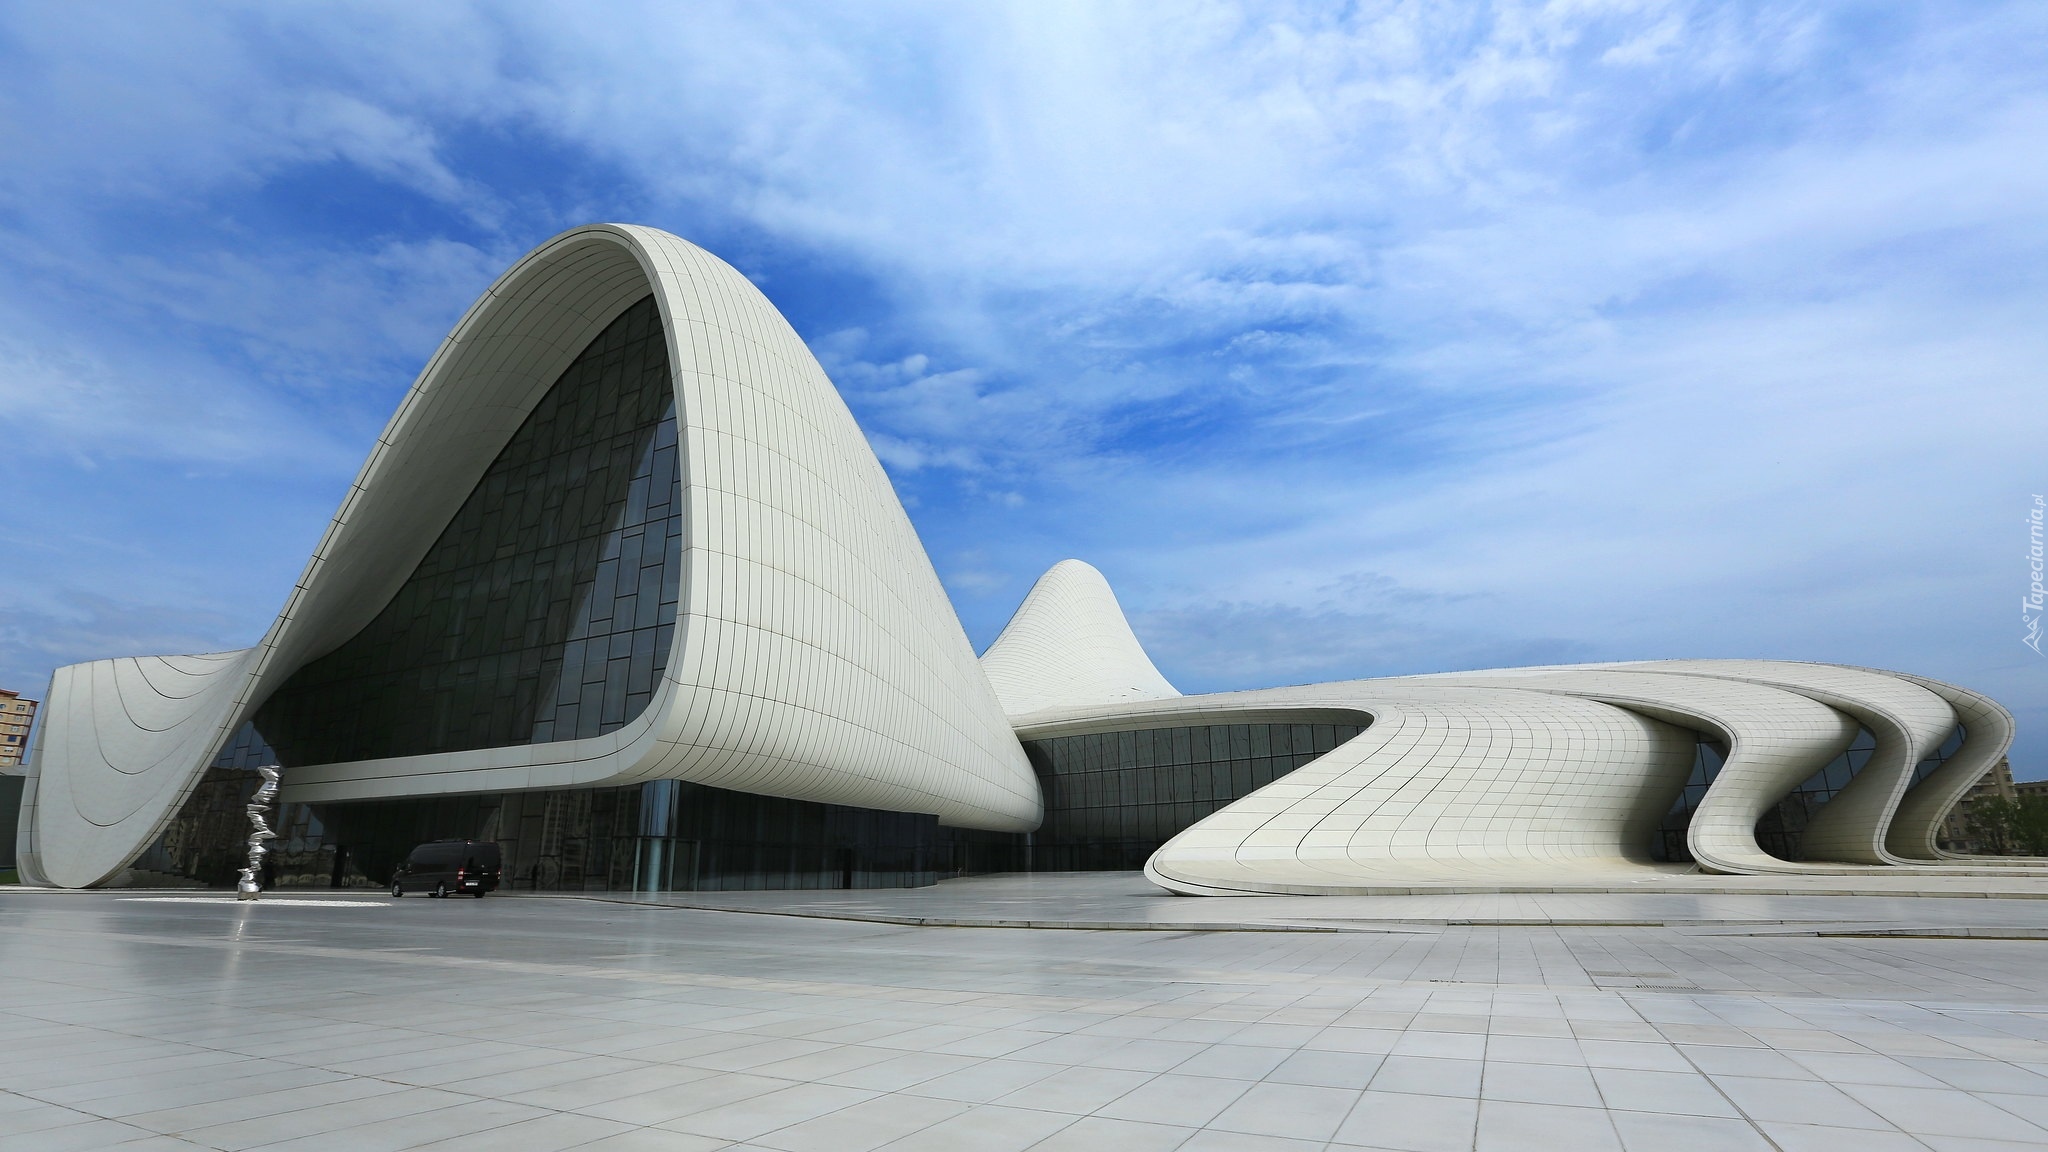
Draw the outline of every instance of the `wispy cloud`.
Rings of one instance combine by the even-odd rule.
[[[49,502],[118,498],[68,471],[110,458],[293,473],[291,502],[333,492],[434,342],[496,270],[551,231],[595,217],[647,221],[699,239],[757,277],[819,350],[903,491],[974,636],[986,642],[1040,568],[1075,553],[1106,568],[1171,677],[1208,686],[1529,659],[1747,653],[1901,665],[1983,686],[2047,725],[2048,668],[2018,660],[2004,579],[2015,501],[2041,487],[2048,243],[2048,14],[2037,5],[1417,4],[1064,4],[1022,4],[138,6],[103,24],[28,5],[0,17],[0,412],[35,435],[3,479]],[[103,554],[77,544],[80,589],[115,589]],[[218,626],[252,635],[274,606],[257,595]],[[165,535],[142,543],[182,572],[195,545]],[[5,667],[102,653],[85,640]],[[78,507],[79,532],[106,534],[104,509]],[[146,574],[120,594],[166,603]]]

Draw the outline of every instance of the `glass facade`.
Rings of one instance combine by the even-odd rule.
[[[1361,723],[1270,723],[1179,727],[1062,737],[1025,743],[1047,798],[1046,822],[1037,834],[1015,835],[940,828],[935,817],[766,797],[670,780],[631,786],[311,805],[283,804],[277,812],[271,883],[286,886],[381,887],[410,849],[431,839],[460,838],[496,841],[502,848],[506,889],[547,891],[677,891],[902,887],[979,872],[1137,869],[1164,841],[1208,814],[1322,755],[1364,730]],[[253,769],[276,758],[253,727],[245,726],[212,766],[165,833],[135,866],[160,878],[231,887],[243,859],[248,825],[243,807],[260,781]]]
[[[1046,798],[1046,821],[1035,834],[1015,835],[940,828],[933,817],[764,797],[669,780],[624,787],[280,807],[272,882],[285,885],[382,886],[394,864],[419,842],[452,837],[493,840],[503,847],[507,889],[549,891],[664,891],[914,886],[963,873],[1137,869],[1169,838],[1211,813],[1339,746],[1365,729],[1360,723],[1270,723],[1159,728],[1060,737],[1024,742]],[[243,806],[259,782],[253,767],[277,760],[254,728],[243,726],[161,838],[134,866],[152,873],[220,886],[231,886],[243,857],[247,825]],[[1873,735],[1863,728],[1845,751],[1773,806],[1756,824],[1759,847],[1784,860],[1800,860],[1802,834],[1813,816],[1867,764],[1876,747]],[[1655,860],[1689,863],[1686,829],[1728,755],[1718,737],[1695,732],[1695,757],[1687,782],[1647,847]],[[1960,727],[1913,773],[1917,784],[1960,747],[1965,734]]]
[[[642,785],[326,805],[319,808],[332,840],[345,846],[352,869],[381,882],[412,847],[429,840],[458,837],[495,841],[502,847],[505,888],[536,891],[684,891],[902,887],[936,882],[942,860],[936,818],[766,797],[674,781],[654,781]]]
[[[1802,861],[1802,837],[1811,819],[1867,765],[1877,746],[1873,732],[1861,727],[1846,750],[1801,783],[1760,818],[1755,829],[1758,845],[1768,854],[1789,861]],[[1726,760],[1726,748],[1717,737],[1698,732],[1693,770],[1682,793],[1662,823],[1650,848],[1655,859],[1677,862],[1693,860],[1684,840],[1693,813]],[[1917,766],[1911,782],[1919,783],[1959,747],[1964,735],[1959,727],[1938,750]]]
[[[1873,732],[1861,727],[1847,750],[1806,780],[1763,817],[1757,825],[1757,840],[1765,851],[1784,860],[1803,860],[1802,845],[1803,832],[1817,811],[1852,780],[1867,765],[1877,746]],[[1908,788],[1924,780],[1959,749],[1967,733],[1959,724],[1938,748],[1917,764],[1910,777]]]
[[[1967,728],[1959,723],[1940,746],[1917,765],[1911,775],[1909,787],[1916,786],[1928,778],[1959,750],[1967,737]]]
[[[927,884],[957,872],[955,853],[932,817],[764,797],[671,780],[632,786],[315,805],[283,804],[278,811],[266,886],[382,888],[411,848],[436,839],[461,838],[496,841],[503,852],[505,889],[535,891],[683,891],[897,887]],[[245,859],[248,825],[244,806],[261,780],[253,770],[251,765],[215,764],[157,842],[133,866],[150,880],[231,887]]]
[[[301,669],[261,708],[255,723],[287,766],[382,758],[584,738],[615,730],[645,709],[666,663],[680,595],[682,510],[675,412],[663,328],[651,295],[619,315],[568,367],[507,444],[409,578],[376,618],[340,648]]]
[[[1867,765],[1876,748],[1875,736],[1868,729],[1860,727],[1848,749],[1804,781],[1763,816],[1756,826],[1757,842],[1765,852],[1790,862],[1804,859],[1801,849],[1804,830],[1821,808]]]
[[[932,817],[766,797],[674,781],[628,786],[277,807],[265,886],[381,888],[388,885],[392,869],[417,844],[452,837],[499,842],[506,889],[549,891],[660,891],[901,887],[928,884],[958,872],[958,853]],[[245,725],[215,760],[161,837],[133,864],[149,881],[232,887],[246,858],[247,802],[261,781],[254,768],[278,760],[253,726]]]
[[[1656,860],[1672,862],[1689,862],[1693,860],[1686,839],[1692,817],[1726,760],[1727,750],[1720,738],[1695,731],[1695,757],[1686,785],[1652,837],[1649,854]]]
[[[1215,811],[1328,752],[1365,730],[1365,723],[1285,723],[1188,726],[1068,736],[1024,742],[1046,798],[1046,821],[1030,839],[1029,871],[1137,869],[1170,838]]]
[[[219,887],[232,887],[246,861],[246,839],[250,829],[245,807],[261,783],[256,766],[278,763],[274,752],[251,725],[244,724],[206,770],[200,782],[169,823],[164,833],[132,865],[152,883],[186,882]],[[266,885],[294,886],[368,884],[360,877],[349,878],[315,810],[307,805],[280,804],[269,822],[278,836],[265,860]]]

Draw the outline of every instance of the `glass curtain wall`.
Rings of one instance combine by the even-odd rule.
[[[1687,846],[1687,835],[1691,819],[1725,762],[1728,750],[1719,737],[1702,732],[1695,732],[1695,757],[1686,785],[1661,823],[1650,844],[1650,855],[1657,860],[1671,862],[1691,862],[1693,857]]]
[[[985,872],[1137,869],[1167,839],[1208,814],[1317,758],[1364,730],[1363,723],[1275,723],[1177,727],[1063,737],[1026,744],[1048,800],[1046,823],[1035,835],[999,834],[940,828],[935,818],[759,796],[671,780],[629,786],[280,807],[271,882],[283,886],[381,887],[412,846],[458,836],[501,844],[506,888],[517,891],[654,891],[869,888],[923,885],[951,876]],[[253,727],[244,726],[160,839],[136,865],[157,879],[230,886],[242,862],[247,825],[243,807],[259,782],[254,767],[277,759]]]
[[[314,805],[280,804],[271,823],[278,835],[266,860],[266,887],[385,887],[394,866],[417,844],[448,838],[491,840],[501,845],[507,889],[545,891],[659,891],[899,887],[932,883],[950,873],[952,855],[933,816],[876,811],[759,796],[676,781],[654,781],[643,785]],[[159,885],[233,886],[245,861],[249,827],[245,806],[261,782],[255,768],[278,760],[253,726],[245,725],[216,759],[160,838],[136,861],[137,880]]]
[[[1331,751],[1364,730],[1365,723],[1250,723],[1174,727],[1066,736],[1024,742],[1046,798],[1046,821],[1028,840],[1028,859],[1018,862],[1025,871],[1137,869],[1167,840],[1215,811]]]
[[[1787,861],[1802,861],[1803,832],[1822,807],[1845,787],[1867,765],[1877,746],[1873,732],[1861,727],[1847,749],[1792,790],[1759,819],[1755,832],[1759,846],[1768,854]],[[1655,859],[1673,862],[1690,862],[1693,858],[1686,846],[1686,833],[1695,810],[1726,761],[1727,749],[1718,736],[1696,732],[1696,755],[1688,783],[1653,837],[1651,853]],[[1954,736],[1915,770],[1915,782],[1923,778],[1961,743],[1960,736]]]
[[[1800,784],[1762,817],[1756,827],[1757,842],[1765,852],[1787,861],[1803,861],[1802,843],[1804,831],[1819,810],[1868,764],[1876,745],[1874,733],[1860,727],[1849,748]]]
[[[1909,789],[1922,783],[1959,750],[1967,737],[1967,728],[1959,723],[1939,747],[1916,765],[1909,782]]]
[[[641,785],[322,805],[318,812],[333,844],[344,847],[352,870],[379,884],[414,845],[435,839],[459,837],[496,841],[504,857],[503,886],[514,891],[684,891],[903,887],[939,880],[936,818],[758,796],[675,781],[655,781]]]
[[[682,504],[673,392],[662,323],[651,295],[620,314],[567,368],[506,445],[403,586],[377,616],[342,647],[299,670],[260,710],[255,722],[288,766],[373,759],[592,737],[614,730],[643,712],[665,667],[679,599]]]
[[[277,756],[252,725],[244,724],[210,764],[197,787],[171,819],[164,832],[133,864],[138,881],[158,885],[232,886],[246,862],[249,825],[245,807],[261,783],[256,767],[278,764]],[[265,862],[265,886],[365,886],[371,882],[349,872],[345,855],[339,857],[315,809],[307,805],[283,804],[274,807],[270,823],[278,838],[270,842]]]

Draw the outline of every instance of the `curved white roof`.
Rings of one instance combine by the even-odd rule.
[[[1008,715],[1016,718],[1048,709],[1174,698],[1180,694],[1158,671],[1134,635],[1108,582],[1096,568],[1079,560],[1069,559],[1057,563],[1037,580],[1004,630],[981,658],[981,666]]]
[[[28,875],[69,887],[105,881],[153,840],[229,734],[295,671],[349,639],[387,604],[525,418],[587,344],[626,308],[652,293],[665,329],[677,407],[685,506],[682,599],[664,679],[641,717],[604,737],[288,769],[283,798],[309,802],[456,792],[592,786],[666,777],[797,799],[935,814],[948,824],[1002,830],[1034,829],[1042,812],[1037,783],[891,484],[833,385],[791,326],[741,273],[693,244],[652,228],[601,224],[563,232],[517,262],[476,302],[430,360],[376,444],[277,620],[257,648],[225,657],[101,661],[59,670],[34,760],[36,803],[24,853]]]
[[[1192,894],[1358,892],[1459,881],[1514,885],[1660,873],[1647,854],[1650,837],[1692,769],[1694,732],[1712,733],[1727,746],[1727,758],[1691,815],[1686,846],[1702,868],[1732,874],[1955,871],[1970,861],[1934,855],[1934,830],[1955,798],[2003,755],[2011,740],[2010,718],[1995,702],[1935,681],[1866,669],[1772,661],[1657,661],[1443,674],[1206,696],[1118,710],[1133,727],[1209,721],[1221,711],[1348,708],[1374,717],[1365,734],[1187,828],[1152,856],[1147,874],[1168,889]],[[1805,832],[1800,863],[1772,857],[1756,841],[1757,821],[1785,796],[1847,749],[1860,726],[1870,728],[1879,744],[1861,771],[1820,809]],[[1926,780],[1912,784],[1912,769],[1961,721],[1967,732],[1962,746]],[[1106,708],[1039,717],[1027,737],[1078,725],[1101,727]],[[2040,861],[1979,862],[1986,872],[2043,871]]]

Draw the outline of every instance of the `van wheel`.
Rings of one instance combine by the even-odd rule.
[[[445,898],[448,893],[445,883],[437,883],[433,893],[434,897]]]
[[[401,898],[404,894],[403,888],[401,882],[394,880],[391,887],[391,896],[394,898]]]

